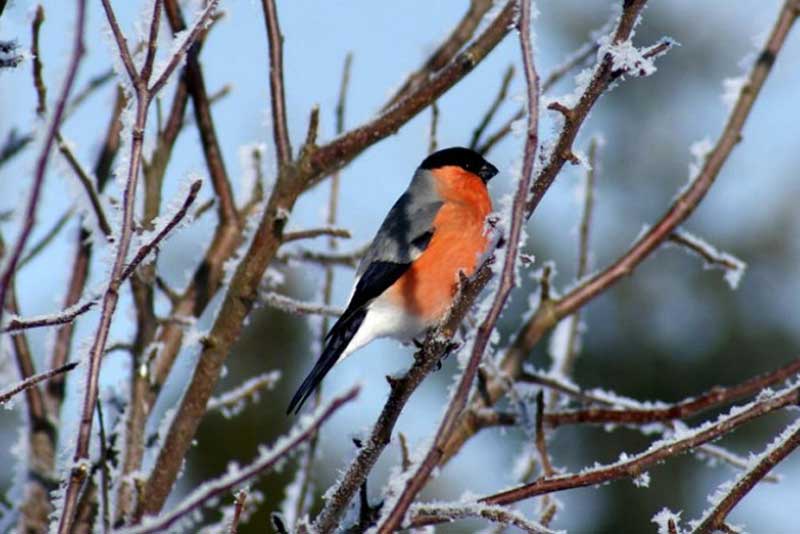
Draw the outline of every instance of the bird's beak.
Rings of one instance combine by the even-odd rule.
[[[495,166],[487,162],[483,165],[478,173],[479,177],[483,180],[484,183],[488,183],[499,171]]]

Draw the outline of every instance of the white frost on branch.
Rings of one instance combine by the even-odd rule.
[[[238,150],[239,161],[242,172],[241,176],[240,207],[248,201],[248,199],[253,198],[256,188],[259,184],[259,180],[263,175],[263,167],[268,151],[267,144],[260,142],[255,142],[240,146]],[[261,185],[266,191],[266,184],[261,183]],[[255,167],[260,163],[262,168]]]
[[[281,376],[281,371],[276,370],[263,373],[247,380],[235,388],[226,392],[219,396],[210,398],[206,407],[207,411],[220,410],[225,417],[229,418],[238,414],[243,410],[246,405],[248,400],[253,403],[257,403],[263,390],[272,390]]]
[[[434,502],[413,504],[409,510],[409,517],[422,516],[435,516],[451,521],[467,518],[483,518],[495,523],[514,526],[529,534],[554,534],[564,532],[551,529],[527,518],[520,512],[506,507],[479,503],[472,500],[463,500],[459,502]]]
[[[649,76],[656,72],[656,68],[652,58],[648,58],[643,55],[643,51],[634,46],[630,39],[620,43],[614,44],[610,42],[610,38],[607,36],[601,39],[600,53],[609,53],[612,60],[612,71],[621,71],[632,76]]]
[[[675,513],[665,507],[650,520],[658,526],[658,534],[682,534],[683,531],[680,527],[680,520],[681,512]],[[673,531],[670,530],[670,521],[674,527]]]
[[[310,303],[294,299],[290,297],[273,292],[262,292],[259,296],[260,302],[266,305],[289,313],[295,315],[305,315],[309,314],[324,315],[334,317],[338,317],[343,314],[343,309],[319,303]]]
[[[709,518],[715,511],[717,506],[743,483],[753,476],[753,471],[759,468],[762,462],[766,461],[779,449],[786,446],[788,441],[794,438],[797,433],[800,432],[800,418],[798,418],[784,429],[780,434],[773,439],[761,453],[757,454],[751,454],[748,463],[747,469],[739,474],[735,479],[724,482],[718,486],[714,493],[708,496],[707,499],[711,506],[704,511],[699,519],[690,521],[691,528],[695,529]]]
[[[722,269],[724,272],[724,278],[726,282],[733,291],[737,289],[746,269],[747,265],[744,261],[728,253],[719,250],[701,238],[684,230],[679,230],[674,233],[672,241],[681,245],[693,254],[701,258],[704,262],[704,269]]]
[[[731,77],[723,79],[722,84],[723,88],[723,92],[721,96],[722,101],[727,111],[730,113],[738,100],[743,89],[746,85],[748,80],[747,76],[744,75],[739,77]]]

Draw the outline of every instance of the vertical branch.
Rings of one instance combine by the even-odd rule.
[[[40,56],[39,41],[40,28],[45,19],[44,10],[41,4],[37,6],[32,26],[32,39],[31,52],[33,56],[32,66],[34,83],[37,94],[37,105],[36,112],[39,117],[43,117],[46,112],[46,87],[43,82],[42,73],[42,64]]]
[[[522,170],[517,186],[511,211],[511,221],[508,239],[508,247],[498,289],[489,311],[477,331],[468,363],[437,432],[433,445],[416,471],[408,481],[393,507],[378,528],[379,534],[389,534],[399,528],[411,503],[417,494],[424,486],[443,454],[443,447],[456,426],[458,418],[466,404],[470,389],[491,334],[512,289],[516,285],[515,271],[522,227],[526,219],[525,207],[538,144],[539,81],[534,62],[530,34],[531,0],[520,0],[520,8],[517,26],[527,87],[528,120]]]
[[[210,99],[208,95],[199,56],[208,28],[197,37],[196,41],[186,54],[186,64],[181,79],[186,85],[193,102],[194,113],[206,163],[218,202],[219,219],[227,226],[238,226],[238,216],[229,179],[216,133],[216,129],[211,113]],[[164,0],[165,11],[174,36],[186,30],[187,26],[184,20],[177,0]]]
[[[431,118],[428,153],[434,153],[437,149],[438,144],[437,139],[437,134],[439,118],[439,109],[436,101],[434,101],[431,106]]]
[[[54,429],[48,417],[40,388],[34,383],[24,389],[28,424],[27,433],[23,439],[27,439],[28,456],[25,461],[28,474],[24,488],[23,501],[20,507],[19,528],[20,532],[34,531],[45,528],[48,516],[52,509],[48,499],[49,488],[45,481],[50,477],[54,464],[54,454],[55,450]],[[33,359],[25,331],[12,335],[12,344],[19,375],[23,383],[27,383],[35,374]],[[15,283],[12,281],[6,308],[12,313],[19,314]]]
[[[596,174],[598,139],[594,136],[590,142],[588,154],[588,162],[589,168],[586,173],[583,209],[579,228],[578,247],[578,258],[576,274],[576,280],[580,281],[588,274],[589,262],[589,251],[590,233],[594,204],[594,191]],[[572,372],[579,348],[580,340],[580,310],[577,311],[565,320],[570,320],[565,356],[554,363],[554,371],[560,376],[570,376]]]
[[[278,169],[281,169],[290,163],[292,158],[290,141],[286,115],[286,105],[284,89],[283,62],[283,37],[280,28],[275,0],[262,0],[266,28],[269,47],[270,73],[269,80],[271,95],[272,118],[274,133],[274,139],[278,161]]]

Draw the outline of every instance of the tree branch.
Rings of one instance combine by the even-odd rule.
[[[718,499],[713,507],[704,513],[698,525],[693,528],[692,534],[709,534],[723,527],[726,517],[735,506],[780,462],[800,446],[800,418],[787,427],[757,458],[757,463],[751,463],[752,467],[742,474],[731,488],[725,491],[724,496]]]
[[[270,72],[269,79],[274,137],[279,171],[292,161],[292,154],[286,114],[286,103],[284,87],[283,60],[283,37],[280,28],[275,0],[262,0],[262,4],[269,47]]]
[[[711,424],[704,424],[692,430],[682,432],[679,438],[670,438],[653,443],[648,450],[624,460],[612,464],[584,470],[577,474],[571,474],[542,478],[534,482],[480,499],[480,501],[489,504],[504,505],[532,497],[559,491],[599,484],[618,479],[638,476],[650,466],[711,441],[752,420],[774,411],[798,402],[800,398],[800,386],[795,384],[743,407],[737,407]]]

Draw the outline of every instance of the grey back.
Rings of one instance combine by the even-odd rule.
[[[428,170],[417,169],[408,188],[392,207],[377,233],[372,243],[362,259],[357,270],[357,276],[360,277],[373,262],[389,262],[401,264],[408,264],[415,260],[426,247],[433,229],[433,221],[443,203],[437,192],[433,176]]]

